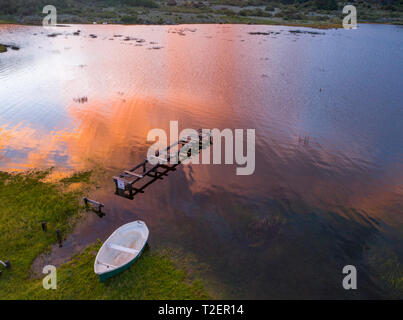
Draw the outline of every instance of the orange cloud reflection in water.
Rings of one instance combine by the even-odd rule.
[[[361,256],[363,248],[379,235],[387,237],[390,231],[401,234],[403,222],[402,209],[401,167],[395,165],[396,145],[383,149],[384,142],[376,145],[374,137],[390,137],[388,131],[377,127],[380,112],[369,114],[371,104],[349,102],[345,97],[364,88],[359,85],[345,88],[344,83],[334,84],[335,75],[349,75],[339,54],[326,56],[351,41],[338,31],[326,31],[326,36],[295,35],[285,31],[276,38],[248,33],[284,27],[252,26],[91,26],[80,26],[82,36],[73,37],[71,28],[60,28],[65,35],[56,37],[21,35],[21,43],[27,43],[23,50],[14,53],[21,61],[9,59],[0,77],[8,86],[0,86],[0,95],[6,106],[0,106],[0,163],[10,168],[67,167],[79,170],[97,165],[113,172],[106,172],[101,188],[91,191],[90,197],[105,204],[108,214],[102,219],[90,214],[68,239],[64,246],[52,252],[64,259],[74,251],[107,236],[118,226],[138,218],[146,221],[153,233],[152,245],[172,245],[185,248],[213,266],[219,279],[237,286],[244,275],[251,275],[243,282],[240,297],[317,297],[318,293],[329,292],[329,274],[334,274],[336,290],[340,290],[339,266],[350,261],[351,255]],[[169,120],[179,120],[179,128],[256,128],[256,170],[253,176],[236,176],[236,165],[197,165],[179,166],[160,182],[150,185],[131,202],[116,196],[111,176],[143,160],[149,144],[145,140],[151,128],[169,129]],[[306,294],[306,284],[312,283],[313,269],[316,277],[322,271],[318,288]],[[368,93],[375,102],[385,98],[374,90]],[[124,41],[124,36],[145,38],[144,42]],[[272,289],[291,287],[289,292],[270,294]],[[279,232],[269,226],[279,216]],[[355,55],[360,58],[372,50],[361,50]],[[371,154],[387,158],[388,162],[377,161]],[[334,253],[335,259],[326,259],[324,253]],[[281,273],[267,272],[268,264]],[[351,125],[343,125],[351,118],[357,117]],[[12,96],[4,88],[20,94]],[[358,108],[361,104],[366,106],[362,113]],[[98,34],[93,40],[88,34]],[[374,125],[368,129],[366,121]],[[345,249],[346,255],[338,255]],[[46,95],[48,89],[53,95]]]
[[[170,120],[178,120],[181,128],[224,128],[234,126],[239,127],[240,116],[233,112],[233,102],[237,100],[237,79],[241,78],[243,67],[237,67],[235,52],[238,48],[231,41],[214,41],[210,38],[198,35],[197,46],[192,32],[188,31],[185,37],[170,32],[164,27],[153,29],[141,27],[129,31],[134,35],[158,42],[164,48],[160,50],[146,50],[152,47],[137,47],[135,42],[113,41],[108,40],[116,34],[129,32],[124,27],[110,26],[94,27],[85,25],[84,34],[97,33],[100,39],[84,39],[80,37],[62,36],[46,40],[47,54],[56,58],[49,61],[49,65],[39,65],[37,60],[32,61],[34,68],[42,68],[59,71],[51,74],[52,81],[60,83],[61,88],[60,95],[73,125],[50,126],[47,131],[29,123],[16,126],[9,124],[3,127],[2,138],[2,159],[11,154],[13,159],[2,161],[9,168],[45,167],[58,165],[81,169],[91,162],[101,162],[104,166],[121,167],[128,163],[132,163],[139,149],[143,153],[147,132],[153,128],[168,129]],[[234,26],[229,32],[223,27],[221,31],[226,37],[235,36],[237,30]],[[84,96],[88,98],[88,104],[72,103],[72,100]],[[44,56],[38,48],[38,56]],[[206,31],[215,31],[215,27]],[[22,153],[26,153],[25,160]]]
[[[81,169],[96,164],[118,171],[131,166],[145,157],[148,144],[146,140],[148,131],[153,128],[168,129],[170,120],[178,120],[180,128],[257,128],[256,175],[249,177],[235,177],[235,166],[183,166],[190,191],[201,194],[207,188],[225,189],[235,194],[259,192],[263,194],[275,194],[276,190],[290,198],[298,196],[311,203],[321,200],[328,203],[362,202],[367,189],[377,191],[376,181],[369,183],[367,177],[371,165],[358,161],[366,157],[354,145],[354,138],[344,142],[342,154],[336,151],[322,139],[309,147],[298,146],[295,135],[311,128],[297,116],[306,112],[298,99],[302,94],[305,82],[298,78],[298,69],[289,66],[295,74],[286,77],[288,68],[287,57],[281,58],[282,50],[274,42],[269,46],[261,46],[259,38],[246,36],[245,26],[197,26],[197,32],[186,31],[186,27],[154,27],[82,26],[83,34],[98,33],[98,39],[83,37],[59,37],[52,39],[52,50],[46,54],[57,57],[48,61],[50,70],[61,70],[57,80],[62,83],[61,95],[66,116],[73,124],[52,127],[47,131],[30,124],[4,125],[0,132],[0,161],[10,168],[23,168],[61,166]],[[109,40],[115,34],[138,36],[147,40],[139,46],[135,41]],[[73,103],[73,98],[88,96],[87,104]],[[287,52],[292,52],[295,42],[287,42]],[[164,48],[158,50],[152,49],[151,40]],[[310,57],[308,47],[303,53],[304,59]],[[301,62],[305,74],[309,74],[306,65]],[[176,32],[184,29],[184,37]],[[51,52],[59,50],[57,55]]]
[[[57,160],[52,160],[52,155],[58,152],[59,156],[67,156],[67,151],[63,145],[63,137],[66,133],[65,131],[42,133],[37,129],[24,126],[21,124],[13,127],[4,127],[0,128],[0,160],[5,163],[7,163],[7,167],[4,169],[21,170],[26,169],[50,167],[58,164]],[[4,154],[10,149],[12,153],[19,152],[23,152],[24,156],[19,159],[12,158]]]
[[[77,127],[70,130],[66,129],[42,133],[40,129],[25,126],[21,124],[11,128],[6,127],[0,128],[0,149],[2,162],[7,162],[8,169],[39,168],[54,166],[74,167],[79,170],[85,168],[94,163],[101,164],[107,167],[121,166],[133,164],[133,151],[144,145],[148,132],[152,127],[145,115],[154,104],[150,101],[143,101],[139,99],[134,99],[128,102],[119,100],[111,102],[107,115],[103,111],[103,106],[95,101],[82,107],[72,106],[67,109],[76,121]],[[26,154],[16,163],[6,157],[5,150],[10,150],[16,153],[22,152]]]
[[[84,162],[88,159],[94,159],[106,167],[117,168],[122,168],[133,165],[143,154],[146,145],[145,141],[149,130],[153,129],[153,124],[149,121],[147,115],[155,105],[151,99],[144,100],[137,98],[133,98],[130,100],[115,100],[110,103],[110,107],[107,114],[103,112],[101,104],[91,103],[83,108],[77,108],[71,107],[70,112],[74,118],[80,120],[80,125],[76,132],[64,136],[64,139],[69,149],[69,152],[74,163]]]

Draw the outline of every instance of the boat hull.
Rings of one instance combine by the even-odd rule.
[[[100,282],[105,282],[106,280],[119,274],[131,267],[142,254],[147,244],[146,242],[144,245],[136,257],[135,257],[127,263],[119,267],[108,272],[103,273],[98,275]]]

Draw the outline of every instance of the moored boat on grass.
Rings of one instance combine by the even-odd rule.
[[[138,220],[124,225],[114,231],[110,237],[103,244],[96,257],[94,265],[94,271],[99,277],[101,282],[126,270],[136,261],[143,251],[146,245],[149,234],[149,231],[146,225],[143,221]]]

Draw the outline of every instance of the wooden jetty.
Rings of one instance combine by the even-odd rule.
[[[191,157],[192,153],[192,149],[198,152],[202,149],[211,145],[212,141],[211,133],[203,133],[200,128],[197,135],[189,135],[185,138],[179,140],[160,152],[158,150],[154,156],[150,157],[156,160],[151,162],[147,159],[130,169],[124,171],[117,176],[113,177],[116,188],[116,194],[131,199],[138,193],[144,193],[143,189],[157,180],[162,180],[168,171],[174,171],[177,166],[186,159]],[[139,188],[134,187],[134,184],[144,180],[147,176],[153,179]],[[171,153],[171,149],[178,146],[177,152],[173,155]],[[189,149],[184,151],[182,148],[189,143],[190,145]],[[165,171],[161,171],[162,168]]]

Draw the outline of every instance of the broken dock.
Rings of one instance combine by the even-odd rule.
[[[168,172],[176,170],[175,168],[185,160],[191,157],[195,152],[199,153],[203,149],[209,147],[212,143],[212,138],[211,133],[204,133],[200,128],[195,136],[191,134],[179,140],[160,152],[158,151],[152,156],[147,158],[142,162],[130,169],[124,171],[117,176],[113,177],[116,188],[116,194],[128,198],[132,200],[137,193],[143,193],[145,188],[152,183],[158,180],[162,180],[164,175],[165,177]],[[139,185],[147,177],[152,178],[150,180],[140,187],[135,187],[134,184]],[[178,147],[177,151],[175,151],[172,155],[171,150],[176,147]],[[185,146],[189,146],[189,148],[184,149]]]

